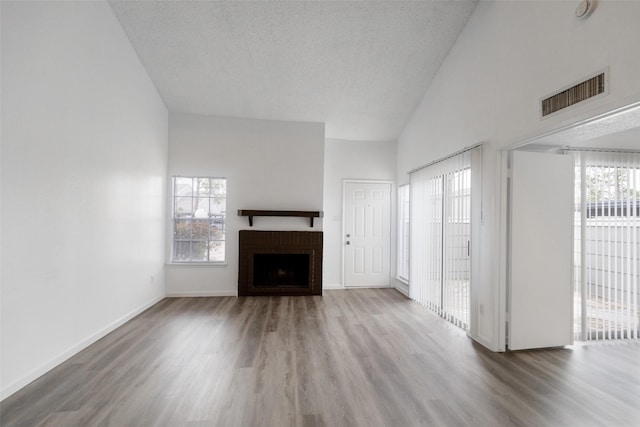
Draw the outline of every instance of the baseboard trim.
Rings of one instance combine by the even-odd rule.
[[[221,290],[219,291],[181,291],[167,292],[167,298],[190,297],[218,297],[237,296],[237,290]]]
[[[381,285],[375,286],[371,285],[363,286],[345,286],[344,289],[350,289],[348,290],[355,289],[387,289],[392,288],[394,287],[390,284],[386,285]]]
[[[394,288],[401,293],[407,297],[409,297],[409,287],[407,284],[397,281],[394,284]]]
[[[145,303],[136,309],[121,317],[104,328],[83,340],[66,351],[55,357],[48,362],[35,369],[20,379],[0,390],[0,401],[2,401],[15,393],[62,363],[105,336],[165,298],[165,296],[161,295]]]
[[[343,284],[323,284],[323,290],[332,290],[339,289],[343,289],[345,288],[341,285]]]

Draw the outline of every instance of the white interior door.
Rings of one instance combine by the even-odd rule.
[[[385,287],[390,285],[390,246],[391,240],[390,233],[391,183],[357,182],[345,182],[344,189],[344,239],[344,287]]]
[[[512,173],[510,199],[510,272],[508,308],[510,317],[509,326],[508,347],[513,350],[562,346],[572,344],[572,279],[573,185],[573,161],[572,156],[515,151],[512,158]]]

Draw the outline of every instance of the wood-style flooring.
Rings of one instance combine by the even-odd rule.
[[[640,341],[580,344],[566,349],[493,354],[468,338],[464,332],[393,290],[324,291],[324,297],[167,298],[1,403],[0,425],[4,427],[30,426],[367,426],[640,426]]]

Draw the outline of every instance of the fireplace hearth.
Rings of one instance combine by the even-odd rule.
[[[241,230],[239,236],[239,267],[238,296],[275,295],[322,295],[322,232],[282,231],[263,231]]]

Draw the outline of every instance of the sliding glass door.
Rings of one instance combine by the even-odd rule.
[[[452,172],[445,175],[445,207],[444,214],[445,220],[443,225],[444,241],[442,300],[443,315],[449,320],[466,329],[469,323],[469,285],[470,279],[471,203],[471,171],[468,167],[463,169]]]
[[[639,338],[640,320],[640,153],[592,151],[574,151],[576,177],[575,242],[574,246],[575,260],[575,302],[574,311],[576,340],[607,339]]]
[[[480,146],[412,172],[410,176],[411,208],[410,297],[433,310],[448,320],[466,330],[469,325],[469,289],[471,273],[471,173],[473,153],[480,153]]]

